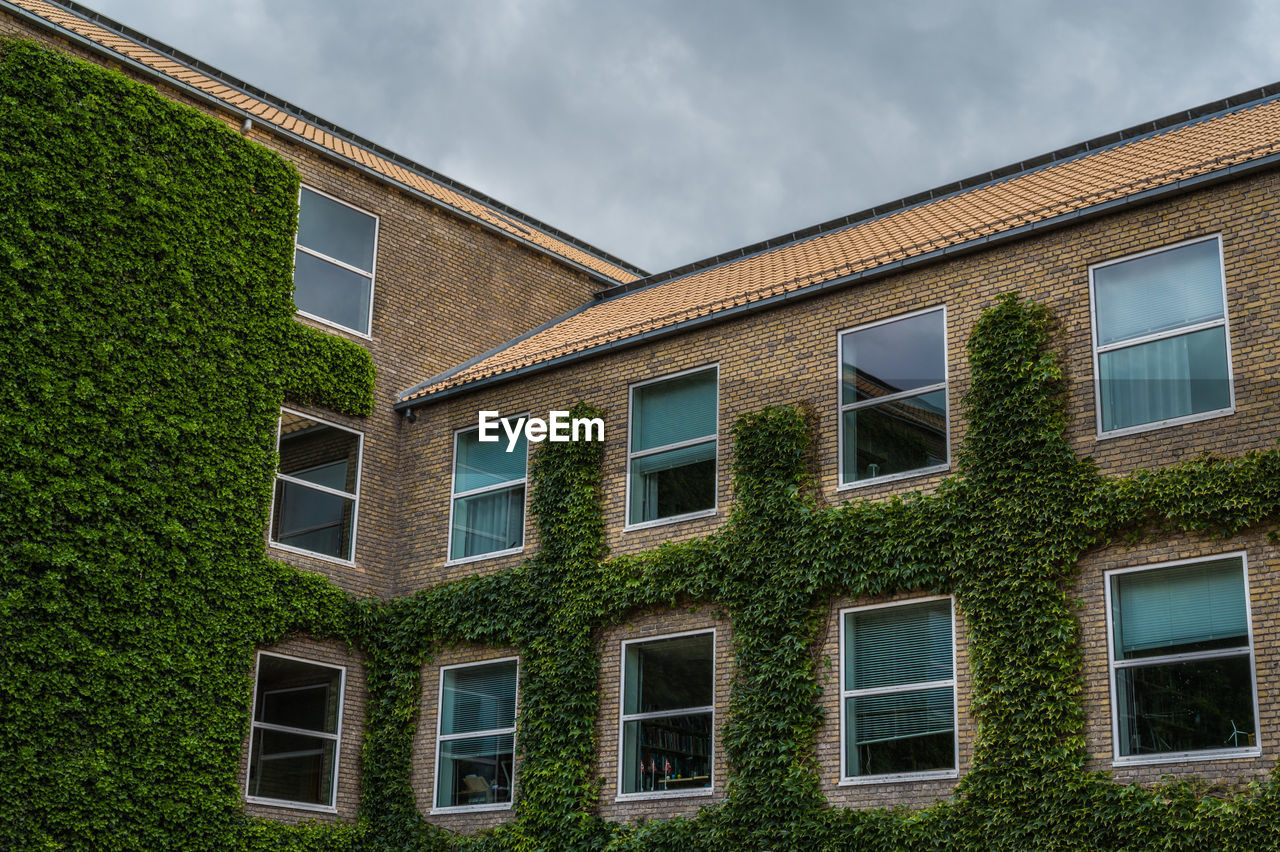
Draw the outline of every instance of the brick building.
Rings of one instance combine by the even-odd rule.
[[[932,491],[951,473],[967,430],[960,403],[971,382],[964,348],[981,311],[1011,289],[1050,307],[1059,325],[1072,449],[1112,477],[1195,457],[1271,448],[1280,420],[1271,350],[1280,317],[1267,274],[1280,263],[1280,95],[1264,88],[654,276],[76,5],[7,0],[0,29],[119,70],[232,125],[293,163],[302,176],[295,279],[300,321],[367,346],[378,369],[376,412],[363,419],[292,405],[281,414],[279,473],[266,545],[274,558],[325,575],[350,593],[393,599],[451,580],[509,570],[539,548],[528,507],[527,442],[480,442],[477,413],[542,417],[584,399],[604,410],[604,509],[610,554],[633,554],[716,531],[733,508],[731,426],[743,413],[799,402],[814,413],[818,494],[826,504]],[[1275,665],[1280,553],[1261,531],[1226,542],[1190,533],[1139,544],[1112,544],[1086,553],[1072,597],[1079,599],[1089,766],[1138,783],[1173,774],[1235,784],[1272,770],[1280,744],[1280,671]],[[835,806],[922,805],[946,798],[970,765],[975,737],[965,615],[947,594],[831,599],[816,654],[833,662],[815,754],[825,796]],[[616,822],[685,814],[722,799],[731,769],[719,744],[734,670],[731,620],[709,609],[652,611],[599,633],[598,813]],[[288,821],[356,817],[365,693],[361,658],[342,645],[298,636],[260,653],[250,729],[241,760],[247,811]],[[468,831],[509,820],[520,783],[516,741],[520,648],[447,646],[424,666],[411,780],[421,813],[451,830]]]

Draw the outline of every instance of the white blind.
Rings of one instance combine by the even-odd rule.
[[[1217,240],[1207,240],[1093,270],[1099,346],[1223,317],[1223,297],[1221,265]]]
[[[1247,608],[1242,562],[1238,556],[1225,559],[1114,576],[1112,597],[1114,637],[1119,659],[1153,655],[1149,652],[1178,653],[1180,649],[1208,642],[1248,645]]]

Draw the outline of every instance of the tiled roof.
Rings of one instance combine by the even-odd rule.
[[[0,6],[15,7],[120,58],[170,79],[175,83],[251,118],[255,124],[272,126],[424,196],[491,229],[567,261],[603,279],[623,283],[634,281],[645,272],[464,186],[307,113],[76,4],[56,4],[39,0],[2,0]]]
[[[892,212],[870,211],[797,234],[617,288],[590,305],[481,358],[402,393],[400,406],[446,396],[477,382],[497,380],[657,334],[676,331],[724,313],[897,267],[916,258],[924,259],[1077,216],[1164,191],[1173,191],[1280,154],[1280,104],[1273,86],[1039,158],[1034,166],[1022,164],[891,205]]]

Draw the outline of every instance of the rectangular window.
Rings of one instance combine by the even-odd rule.
[[[267,653],[258,653],[247,796],[250,801],[315,809],[333,810],[341,728],[345,670],[341,667],[320,664]]]
[[[1234,411],[1224,280],[1220,238],[1213,237],[1091,267],[1098,434],[1120,434],[1214,416]]]
[[[485,663],[448,667],[441,670],[440,702],[436,754],[436,788],[435,805],[436,809],[457,808],[491,809],[511,807],[514,778],[514,746],[518,673],[518,659],[510,658]]]
[[[1258,755],[1256,697],[1245,562],[1243,553],[1219,558],[1173,563],[1158,567],[1120,570],[1107,573],[1108,614],[1112,680],[1114,745],[1117,764]]]
[[[954,776],[957,768],[956,712],[952,601],[949,597],[919,602],[874,606],[842,611],[842,776],[845,783]]]
[[[281,548],[349,563],[353,560],[362,448],[360,433],[283,409],[279,429],[279,463],[272,514],[271,542]]]
[[[714,703],[714,630],[695,633],[623,643],[623,686],[620,741],[619,794],[706,794],[712,787]]]
[[[449,561],[454,562],[519,552],[523,548],[527,458],[527,442],[523,432],[510,452],[505,434],[498,442],[480,442],[478,427],[456,432],[453,475]]]
[[[631,389],[629,436],[628,526],[713,514],[716,508],[718,424],[718,367],[713,366],[635,385]]]
[[[936,308],[842,332],[839,336],[841,357],[840,448],[841,464],[840,483],[843,487],[946,470],[949,458],[945,308]]]
[[[369,336],[378,226],[376,217],[306,187],[301,187],[299,203],[299,223],[295,249],[294,300],[300,313],[365,336]]]

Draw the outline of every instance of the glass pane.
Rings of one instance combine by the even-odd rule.
[[[1124,756],[1256,746],[1256,728],[1253,709],[1250,656],[1235,657],[1124,668],[1116,671],[1117,711],[1120,754]]]
[[[629,523],[637,523],[715,508],[716,498],[716,442],[705,443],[633,459],[631,463],[631,501]]]
[[[623,793],[674,791],[711,787],[711,736],[712,714],[705,713],[624,723],[622,789]]]
[[[372,272],[376,239],[375,218],[307,189],[303,187],[300,198],[299,228],[297,242],[301,245],[367,272]]]
[[[441,721],[441,734],[445,735],[514,727],[517,683],[517,662],[512,660],[503,662],[445,670],[443,678]]]
[[[513,734],[443,741],[439,743],[436,806],[441,807],[503,803],[511,801],[514,772]]]
[[[282,480],[277,480],[272,538],[274,542],[341,559],[351,559],[352,529],[355,511],[355,500]]]
[[[952,679],[953,675],[952,654],[952,621],[950,600],[939,600],[926,603],[888,607],[847,613],[845,625],[845,690],[857,690]]]
[[[282,412],[281,424],[279,471],[292,477],[354,494],[356,490],[359,465],[360,435],[332,427],[291,412]]]
[[[259,657],[257,679],[255,721],[284,726],[329,733],[337,733],[342,684],[341,669],[264,654]]]
[[[454,500],[450,555],[450,559],[461,559],[523,546],[525,487],[520,485],[511,488],[492,491]]]
[[[715,435],[717,431],[717,370],[711,369],[633,389],[632,399],[631,448],[633,452],[665,446],[669,444]]]
[[[945,381],[945,334],[942,310],[928,313],[844,334],[841,339],[842,355],[842,404],[938,384]]]
[[[367,334],[369,324],[369,307],[372,284],[371,279],[300,251],[295,251],[294,304],[300,310],[347,328]]]
[[[948,459],[946,403],[945,389],[913,397],[843,412],[844,437],[842,467],[844,483],[946,464]]]
[[[846,774],[852,776],[934,771],[955,768],[954,711],[954,696],[952,687],[845,699]]]
[[[336,742],[328,739],[257,728],[254,732],[249,771],[249,791],[251,796],[328,806],[333,804],[333,773],[336,757]]]
[[[527,445],[522,429],[518,441],[511,451],[507,451],[508,441],[505,431],[501,431],[501,439],[496,442],[480,442],[478,430],[458,433],[457,438],[454,474],[454,493],[461,493],[478,488],[524,479],[526,475]]]
[[[712,633],[700,633],[694,635],[629,644],[626,649],[623,714],[645,713],[711,706],[714,702],[713,683],[714,638]]]
[[[1223,290],[1218,240],[1208,240],[1094,270],[1094,286],[1099,346],[1223,317]]]
[[[1118,660],[1248,645],[1247,603],[1242,562],[1238,557],[1113,576],[1112,596],[1114,641]]]
[[[1099,354],[1103,430],[1107,431],[1230,407],[1230,385],[1228,373],[1225,328],[1216,327],[1185,335],[1160,340]]]

